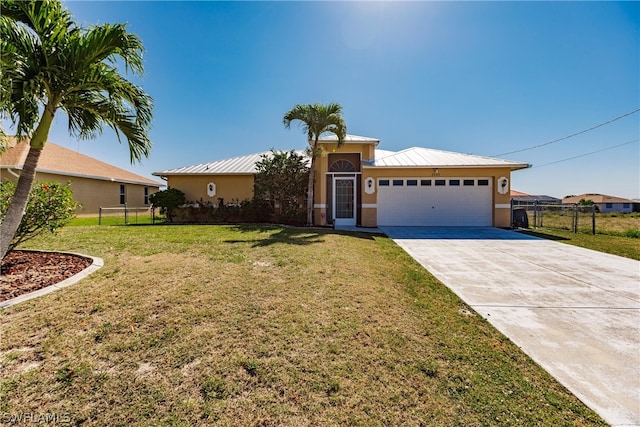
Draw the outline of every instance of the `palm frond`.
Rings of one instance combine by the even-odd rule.
[[[67,112],[69,119],[69,130],[72,135],[85,139],[99,135],[105,125],[113,128],[119,140],[124,137],[128,143],[132,162],[149,155],[151,144],[148,134],[152,119],[153,99],[140,88],[123,77],[118,69],[120,62],[129,71],[139,75],[143,73],[143,44],[136,35],[128,33],[124,24],[107,24],[84,29],[77,26],[69,13],[59,0],[3,0],[0,17],[0,96],[0,115],[11,119],[19,135],[32,133],[39,121],[39,115],[45,107],[53,113],[59,108]]]

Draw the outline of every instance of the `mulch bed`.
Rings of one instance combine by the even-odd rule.
[[[0,302],[14,298],[23,294],[32,292],[60,282],[78,273],[91,265],[93,260],[82,256],[50,252],[40,252],[15,250],[8,253],[0,265]]]

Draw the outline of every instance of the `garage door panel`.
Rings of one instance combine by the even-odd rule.
[[[406,186],[406,178],[402,178],[404,186],[385,185],[378,185],[378,226],[392,226],[396,225],[415,226],[491,226],[493,221],[492,198],[492,185],[478,186],[478,180],[487,180],[487,178],[473,178],[473,185],[463,185],[464,179],[468,182],[472,178],[446,178],[446,185],[440,186],[433,185],[436,180],[429,180],[432,185]],[[457,181],[458,185],[450,185],[452,180]]]

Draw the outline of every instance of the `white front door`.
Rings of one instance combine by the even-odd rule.
[[[356,226],[356,184],[355,177],[334,177],[333,182],[333,210],[334,226]]]

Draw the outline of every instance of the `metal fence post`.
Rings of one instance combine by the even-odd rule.
[[[102,212],[102,208],[100,205],[99,210],[99,225],[101,225]]]
[[[534,227],[537,228],[538,226],[538,202],[536,199],[534,202]]]
[[[595,235],[596,233],[596,205],[592,205],[591,207],[592,213],[592,234]]]
[[[513,214],[514,202],[512,198],[510,201],[510,228],[514,228],[514,219]]]

